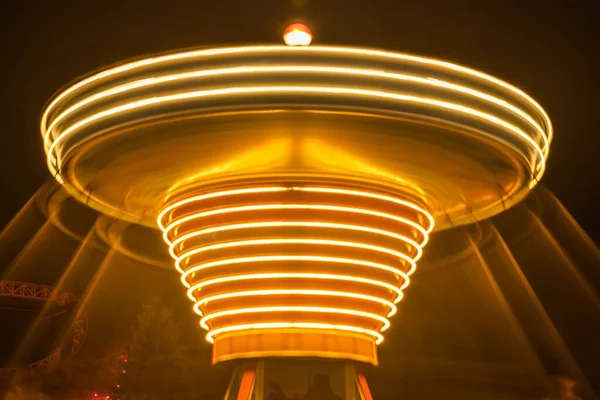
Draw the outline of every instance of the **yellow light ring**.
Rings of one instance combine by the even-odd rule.
[[[189,239],[208,234],[240,229],[249,229],[271,227],[299,227],[322,228],[329,228],[362,232],[373,233],[393,238],[409,244],[417,250],[417,254],[414,258],[415,263],[421,258],[423,253],[422,244],[419,244],[412,239],[389,231],[361,226],[355,225],[332,223],[322,222],[290,221],[271,221],[269,222],[262,222],[244,223],[218,226],[194,231],[177,236],[172,242],[166,241],[169,245],[169,253],[175,259],[179,258],[174,251],[177,246]]]
[[[289,261],[303,261],[333,263],[356,265],[383,270],[401,276],[404,281],[399,290],[405,289],[410,283],[409,274],[398,269],[382,264],[367,261],[344,258],[317,256],[291,255],[285,256],[260,256],[233,258],[210,262],[194,266],[186,270],[182,273],[181,280],[182,284],[189,284],[188,277],[197,272],[210,268],[229,265],[238,264],[262,262]],[[181,270],[179,266],[176,267]]]
[[[196,298],[194,292],[205,287],[225,283],[250,280],[268,279],[314,279],[351,282],[375,286],[387,289],[396,294],[396,297],[392,303],[397,304],[403,297],[402,289],[388,283],[382,281],[361,277],[334,274],[318,273],[283,273],[258,273],[228,276],[205,280],[191,285],[184,281],[184,285],[189,288],[187,294],[189,299],[195,302]]]
[[[244,324],[229,326],[213,330],[207,333],[206,340],[211,343],[214,343],[214,337],[220,334],[238,331],[259,330],[284,329],[311,329],[322,330],[343,331],[368,335],[374,338],[376,344],[380,344],[383,340],[383,336],[379,333],[375,331],[353,326],[333,324],[309,323],[279,322],[272,322],[270,323],[266,323]]]
[[[391,309],[387,315],[388,319],[397,313],[397,306],[391,302],[377,297],[356,293],[327,290],[307,289],[264,289],[262,290],[254,290],[222,293],[214,295],[197,298],[193,308],[196,314],[203,316],[200,307],[213,301],[242,297],[263,296],[293,295],[312,296],[321,296],[342,297],[369,301],[381,304]]]
[[[227,317],[228,324],[235,320],[243,326],[240,317],[253,313],[271,313],[267,320],[284,320],[294,325],[283,332],[318,325],[328,313],[342,323],[356,318],[351,331],[364,334],[366,327],[381,327],[382,332],[389,327],[389,316],[396,314],[399,302],[427,242],[429,233],[434,227],[433,217],[415,203],[371,190],[354,189],[351,182],[330,182],[322,185],[280,184],[220,189],[202,193],[200,187],[190,188],[189,192],[175,193],[159,213],[157,220],[184,285],[188,288],[188,296],[194,303],[193,310],[202,317],[200,323],[210,334],[221,332],[218,317]],[[275,232],[258,230],[272,227],[300,227],[321,228],[320,232],[298,232],[293,229]],[[241,299],[244,306],[229,302],[204,308],[209,301]],[[322,218],[326,221],[305,220],[297,211],[316,210],[316,215],[307,214],[307,218]],[[398,241],[378,245],[377,237],[365,234],[375,234]],[[302,264],[292,265],[282,263],[312,263],[315,272],[303,272]],[[351,300],[332,307],[325,297]],[[339,251],[345,248],[361,250],[355,257]],[[222,236],[213,234],[246,229],[238,234]],[[253,296],[272,296],[256,302],[249,301]],[[292,295],[282,304],[276,296]],[[361,224],[380,224],[384,229],[372,228]],[[236,265],[243,269],[232,272],[227,267]],[[379,263],[384,255],[391,256],[388,262]],[[404,234],[388,230],[390,225]],[[284,219],[280,221],[268,220],[273,217]],[[361,268],[351,273],[353,265]],[[347,267],[343,273],[337,266]],[[380,273],[390,273],[389,279]],[[301,325],[299,321],[311,321]],[[384,307],[372,308],[376,304]],[[355,237],[346,233],[356,233]],[[372,325],[376,321],[381,325]]]
[[[425,232],[429,233],[433,230],[435,223],[434,218],[424,209],[411,202],[393,197],[370,192],[355,190],[337,188],[319,187],[312,187],[308,186],[306,187],[301,186],[297,187],[292,187],[291,190],[295,190],[303,192],[332,193],[348,195],[379,199],[413,209],[425,217],[428,221],[428,226]]]
[[[517,88],[501,80],[481,72],[459,65],[429,58],[376,50],[357,48],[350,48],[327,46],[298,47],[278,46],[248,46],[242,47],[220,48],[197,50],[159,56],[132,62],[112,68],[91,76],[71,86],[57,95],[45,109],[40,122],[40,132],[45,138],[47,121],[54,107],[67,96],[77,90],[84,88],[94,82],[121,73],[133,71],[141,67],[172,61],[190,59],[199,59],[229,55],[240,55],[256,53],[293,52],[302,52],[302,54],[310,54],[329,53],[333,55],[344,55],[361,56],[370,59],[376,59],[414,62],[428,66],[433,66],[446,69],[477,78],[507,90],[523,99],[540,113],[548,130],[548,142],[552,142],[553,130],[551,122],[545,110],[531,97]]]
[[[282,244],[304,244],[347,247],[363,249],[388,254],[399,258],[405,261],[411,265],[410,272],[405,273],[407,276],[412,274],[416,268],[415,261],[410,257],[402,253],[387,248],[354,242],[318,239],[302,239],[288,238],[282,239],[279,238],[275,239],[262,239],[237,241],[221,243],[194,248],[177,255],[176,260],[176,269],[181,270],[181,262],[186,258],[204,252],[219,249],[233,248],[237,247],[259,245]],[[187,275],[194,268],[199,268],[195,272],[210,267],[210,263],[205,263],[186,270]],[[377,264],[376,268],[380,268],[395,273],[398,269]],[[345,260],[344,258],[323,257],[322,261]],[[364,266],[373,266],[374,262]],[[293,256],[296,257],[305,257],[303,256]],[[223,264],[214,264],[218,266]],[[312,259],[307,260],[318,261]]]
[[[543,139],[544,145],[543,151],[546,157],[549,150],[549,141],[543,128],[525,112],[501,99],[470,88],[442,80],[395,73],[372,69],[301,65],[282,65],[280,66],[243,66],[205,70],[199,70],[144,79],[117,86],[108,90],[99,92],[78,102],[64,111],[54,118],[43,134],[45,148],[48,148],[52,132],[58,123],[70,114],[84,106],[98,100],[135,89],[180,80],[191,78],[212,77],[224,75],[287,72],[329,73],[384,78],[392,80],[398,80],[415,82],[426,85],[439,87],[470,95],[504,108],[514,113],[529,123]]]
[[[433,230],[435,223],[434,218],[424,209],[411,202],[393,197],[370,192],[328,187],[296,186],[289,187],[254,187],[238,189],[233,189],[214,192],[189,197],[169,203],[159,214],[157,218],[157,223],[162,230],[166,229],[164,223],[164,218],[166,214],[184,205],[209,199],[220,197],[244,194],[267,193],[294,191],[325,193],[332,193],[372,198],[382,200],[404,206],[413,209],[430,221],[426,230],[428,234]]]
[[[383,324],[379,332],[383,332],[389,328],[390,324],[389,320],[386,318],[372,313],[361,311],[348,309],[329,307],[303,306],[270,306],[268,307],[254,307],[234,309],[219,311],[205,315],[200,321],[200,326],[206,330],[210,330],[207,324],[207,322],[213,319],[226,316],[230,316],[242,314],[267,313],[272,313],[281,312],[283,313],[292,312],[319,313],[349,315],[373,319]]]
[[[157,218],[157,223],[161,230],[167,230],[163,222],[166,214],[181,206],[195,202],[218,197],[243,194],[261,193],[280,192],[284,192],[290,189],[283,187],[266,187],[253,187],[238,189],[234,189],[208,193],[200,195],[188,197],[178,201],[172,202],[165,206],[159,214]]]
[[[157,96],[138,100],[98,112],[71,125],[55,138],[47,152],[47,165],[53,175],[57,175],[60,168],[58,158],[56,168],[52,163],[56,146],[74,131],[100,119],[121,114],[122,112],[156,105],[162,103],[198,98],[246,94],[269,93],[315,93],[331,95],[330,94],[379,98],[404,102],[423,104],[470,115],[487,121],[498,126],[509,130],[530,144],[539,156],[539,167],[530,166],[532,172],[538,181],[544,173],[546,161],[545,154],[535,141],[518,127],[495,116],[472,108],[449,102],[423,97],[383,91],[341,87],[309,86],[248,86],[244,87],[230,87],[179,93],[162,96]]]
[[[164,228],[163,235],[164,240],[169,244],[169,234],[175,227],[187,222],[205,217],[221,214],[250,211],[296,209],[331,211],[335,211],[369,215],[392,220],[409,226],[415,229],[421,233],[423,237],[422,247],[428,242],[428,233],[423,227],[416,223],[407,219],[386,213],[381,212],[368,209],[330,205],[318,204],[301,204],[283,203],[281,204],[267,204],[251,205],[221,208],[202,212],[193,213],[169,222],[169,224]]]

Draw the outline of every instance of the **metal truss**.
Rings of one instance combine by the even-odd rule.
[[[55,287],[51,286],[15,281],[0,280],[0,296],[7,297],[49,302],[55,303],[61,306],[74,305],[76,308],[76,312],[73,322],[73,333],[71,347],[71,354],[75,354],[81,347],[84,341],[87,331],[88,322],[86,313],[84,309],[80,304],[80,300],[70,292],[60,291]],[[0,375],[10,375],[18,373],[31,374],[39,374],[47,372],[54,368],[57,364],[61,356],[61,348],[54,350],[50,355],[43,359],[30,364],[23,368],[0,368]]]

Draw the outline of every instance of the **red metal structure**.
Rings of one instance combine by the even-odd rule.
[[[70,292],[60,291],[55,287],[44,285],[22,282],[6,280],[0,280],[0,296],[7,297],[48,302],[53,302],[61,306],[65,306],[69,304],[75,304],[77,307],[73,322],[73,330],[71,348],[71,354],[77,353],[83,344],[87,330],[87,315],[83,307],[81,307],[79,299]],[[34,374],[46,373],[53,369],[61,358],[62,352],[60,348],[53,351],[45,358],[30,364],[22,368],[0,368],[0,375],[9,375],[17,373]]]

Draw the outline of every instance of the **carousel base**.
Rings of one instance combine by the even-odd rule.
[[[267,358],[269,359],[248,360],[237,368],[234,372],[227,391],[224,400],[373,400],[364,375],[358,371],[353,363],[338,360],[298,359],[286,358]]]

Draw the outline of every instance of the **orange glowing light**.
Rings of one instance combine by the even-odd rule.
[[[552,123],[540,105],[522,91],[498,79],[463,66],[424,57],[352,47],[310,46],[314,34],[305,24],[292,24],[282,33],[286,46],[248,46],[191,50],[160,55],[119,65],[89,76],[58,94],[43,111],[40,127],[48,168],[56,180],[92,207],[150,227],[156,220],[202,327],[208,330],[206,339],[213,344],[213,361],[246,357],[319,355],[377,363],[376,348],[409,284],[437,221],[440,229],[481,216],[487,218],[535,186],[544,172],[553,135]],[[161,153],[145,170],[127,174],[129,181],[119,182],[119,166],[128,163],[127,147],[110,146],[123,162],[107,165],[101,191],[90,192],[90,178],[78,170],[76,160],[103,158],[91,143],[122,134],[139,140],[156,121],[170,126],[173,114],[204,118],[220,129],[238,116],[241,123],[226,134],[234,140],[248,134],[246,122],[259,115],[281,111],[281,126],[296,120],[298,111],[305,112],[316,128],[326,132],[327,146],[307,146],[313,139],[303,133],[277,133],[276,140],[289,144],[284,151],[272,151],[263,144],[254,146],[261,151],[248,158],[248,149],[228,150],[199,163],[184,141],[163,141],[162,136],[177,138],[186,130],[175,127],[173,135],[150,136],[142,154]],[[445,153],[429,150],[428,135],[414,135],[415,157],[406,160],[410,177],[392,167],[400,157],[395,150],[386,155],[377,149],[405,148],[402,135],[382,135],[374,149],[363,152],[361,139],[347,139],[345,125],[333,126],[336,120],[359,118],[356,100],[366,103],[358,131],[371,132],[370,120],[397,122],[395,116],[411,114],[410,123],[429,129],[444,129],[444,135],[463,135],[462,129],[473,129],[471,140],[493,144],[498,160],[515,159],[515,188],[498,202],[494,193],[467,217],[456,211],[482,197],[480,192],[436,173],[428,161],[443,158]],[[323,161],[339,142],[355,162]],[[464,171],[470,169],[470,154],[454,149],[449,159],[465,158]],[[485,167],[464,182],[486,181]],[[159,180],[154,173],[168,163],[170,169]],[[276,162],[266,162],[260,155],[273,152]],[[214,137],[205,148],[216,148],[221,139]],[[288,104],[295,110],[289,117],[285,115]],[[199,144],[205,129],[197,128]],[[138,162],[139,155],[131,154],[131,161]],[[428,123],[433,116],[440,126]],[[127,130],[122,130],[122,121],[128,121]],[[124,196],[122,187],[132,187]],[[141,185],[132,184],[139,175]]]
[[[213,330],[206,335],[207,341],[213,343],[217,335],[228,332],[255,330],[278,329],[283,330],[287,329],[328,330],[335,330],[358,333],[369,335],[374,338],[377,345],[383,342],[383,336],[379,333],[372,330],[362,328],[348,325],[313,323],[274,322],[272,323],[268,323],[246,324],[229,326]]]
[[[284,185],[239,187],[179,194],[166,202],[156,219],[184,285],[188,288],[188,296],[194,303],[194,311],[201,316],[200,325],[208,331],[207,340],[215,343],[246,335],[250,331],[255,335],[290,334],[317,330],[325,335],[356,335],[356,340],[378,344],[384,339],[381,333],[387,329],[407,286],[434,226],[434,219],[423,207],[415,202],[380,192],[354,188],[350,186],[288,184]]]
[[[311,44],[313,36],[311,31],[305,24],[295,23],[297,24],[292,24],[287,27],[284,32],[283,37],[285,44],[289,46],[307,46]]]
[[[198,299],[194,306],[194,310],[198,315],[203,316],[203,314],[200,310],[201,306],[212,301],[217,300],[243,297],[262,296],[292,295],[323,296],[342,297],[347,298],[362,299],[382,304],[389,308],[390,311],[387,315],[388,318],[396,314],[397,310],[397,306],[393,303],[373,296],[364,295],[355,293],[326,290],[313,290],[291,289],[265,289],[261,290],[247,291],[238,292],[224,293],[203,298]]]

